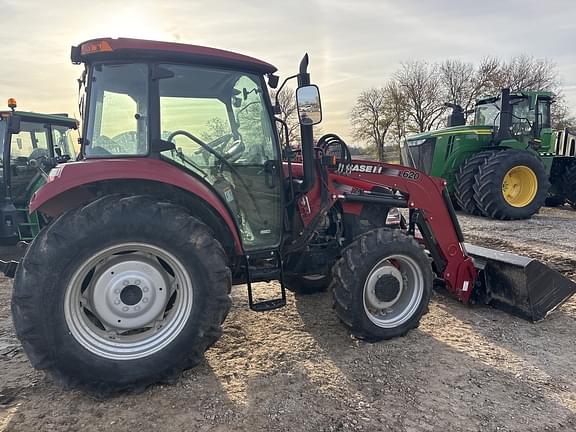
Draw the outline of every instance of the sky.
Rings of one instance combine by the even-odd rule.
[[[522,54],[549,59],[557,65],[568,104],[576,111],[576,0],[486,0],[479,2],[440,0],[320,0],[263,1],[259,0],[212,0],[208,1],[180,0],[148,1],[119,0],[77,1],[0,0],[0,109],[4,109],[5,99],[16,97],[20,109],[43,112],[67,112],[77,117],[77,79],[82,69],[69,61],[70,46],[95,37],[133,37],[203,45],[235,51],[262,59],[277,66],[281,77],[294,74],[304,53],[309,53],[311,80],[320,86],[323,110],[322,131],[339,134],[353,145],[349,115],[356,98],[363,89],[384,84],[404,60],[442,61],[448,58],[476,62],[487,56],[509,57]]]

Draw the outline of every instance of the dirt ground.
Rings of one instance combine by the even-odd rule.
[[[11,281],[0,279],[0,431],[127,431],[386,431],[576,431],[576,343],[576,297],[541,323],[532,324],[487,307],[467,307],[437,293],[420,328],[397,340],[371,344],[352,339],[331,310],[331,299],[327,293],[304,297],[289,297],[289,306],[269,313],[248,312],[244,286],[234,288],[234,308],[225,323],[225,336],[206,354],[206,361],[172,385],[155,386],[139,394],[98,401],[76,391],[65,391],[31,368],[14,335],[9,308]],[[546,209],[529,221],[503,222],[459,216],[469,241],[540,258],[576,281],[576,211],[565,209]]]

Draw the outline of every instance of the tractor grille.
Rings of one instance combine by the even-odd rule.
[[[417,141],[413,142],[407,141],[401,149],[401,154],[402,164],[405,166],[409,166],[417,169],[423,171],[428,174],[431,172],[436,140],[436,138],[429,138],[422,142]]]

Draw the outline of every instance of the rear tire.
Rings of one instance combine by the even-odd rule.
[[[198,364],[206,351],[222,334],[221,325],[230,308],[231,276],[225,252],[205,225],[193,217],[183,208],[150,197],[113,195],[101,198],[81,208],[67,212],[39,234],[29,247],[15,277],[12,311],[16,332],[33,366],[47,371],[59,382],[68,387],[78,387],[99,396],[144,388],[156,382],[174,380],[183,370]]]
[[[478,207],[482,211],[483,215],[495,219],[505,220],[524,219],[529,218],[539,210],[543,205],[550,188],[550,183],[544,165],[538,158],[527,151],[515,150],[504,150],[495,153],[481,165],[475,177],[474,192],[474,198]]]
[[[564,192],[566,197],[566,201],[572,206],[572,208],[576,209],[576,162],[574,162],[568,166],[563,177],[563,184]]]
[[[549,193],[545,200],[545,206],[550,207],[557,207],[561,206],[565,203],[566,199],[564,195],[556,194]]]
[[[464,161],[460,166],[455,176],[454,191],[454,197],[461,210],[473,215],[482,216],[482,212],[478,207],[476,202],[474,199],[474,189],[475,177],[478,172],[480,166],[484,164],[487,159],[495,152],[492,151],[483,151],[473,155]]]
[[[364,234],[343,250],[343,256],[333,267],[333,282],[331,286],[337,315],[356,337],[372,341],[395,338],[406,334],[409,330],[418,327],[421,318],[427,310],[432,290],[433,274],[429,260],[416,241],[399,230],[379,229]]]

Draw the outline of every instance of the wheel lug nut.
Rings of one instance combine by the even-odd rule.
[[[141,281],[137,279],[137,280],[134,281],[135,286],[136,285],[140,285],[141,283]]]
[[[114,304],[119,305],[120,304],[120,300],[118,299],[117,298],[114,302]]]
[[[121,293],[120,292],[120,291],[117,287],[115,290],[114,288],[114,293],[117,294]]]
[[[147,287],[143,287],[142,290],[144,292],[148,292],[149,288]]]
[[[145,296],[142,300],[143,303],[147,303],[148,302],[148,298],[146,297]]]
[[[125,307],[122,308],[123,311],[126,312],[130,309],[129,308],[125,306]]]
[[[129,285],[129,281],[127,280],[126,279],[123,283],[124,287],[125,286]]]
[[[135,311],[139,311],[140,310],[140,306],[135,306],[134,309]]]

